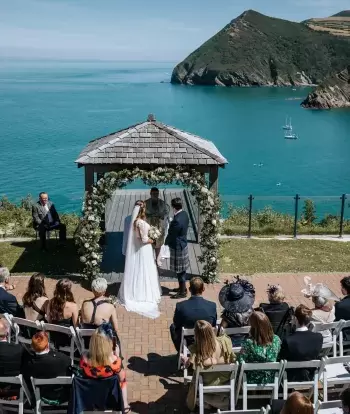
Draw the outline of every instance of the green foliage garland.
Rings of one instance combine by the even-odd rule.
[[[160,167],[152,171],[148,171],[137,168],[130,170],[126,169],[119,172],[111,172],[94,184],[91,191],[86,195],[83,208],[83,216],[76,239],[80,256],[80,260],[83,264],[83,272],[90,280],[95,278],[99,275],[102,256],[101,246],[99,242],[101,235],[100,223],[105,211],[106,203],[116,189],[124,187],[136,179],[140,179],[149,186],[156,186],[161,183],[166,184],[174,183],[186,185],[196,199],[200,209],[203,226],[201,232],[200,244],[202,249],[202,255],[198,260],[204,264],[202,277],[207,282],[213,282],[217,280],[219,237],[219,217],[220,205],[218,196],[209,190],[202,174],[194,170],[189,171],[179,168],[174,169]]]

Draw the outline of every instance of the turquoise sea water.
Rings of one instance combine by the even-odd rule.
[[[343,193],[350,193],[350,110],[314,111],[302,109],[298,98],[304,98],[310,89],[254,88],[189,87],[160,82],[169,80],[173,63],[57,62],[0,61],[0,195],[6,194],[11,200],[17,200],[29,193],[35,195],[44,188],[62,211],[80,210],[83,191],[83,171],[73,163],[80,151],[90,140],[144,120],[150,112],[160,121],[213,140],[230,163],[220,174],[220,192],[226,195],[245,195],[249,194],[283,196],[298,193],[309,196],[337,196]],[[282,128],[286,115],[291,116],[295,130],[299,137],[296,141],[284,140]]]

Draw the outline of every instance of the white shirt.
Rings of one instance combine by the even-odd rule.
[[[297,328],[296,331],[297,332],[303,332],[308,331],[308,329],[305,325],[304,327]]]
[[[44,204],[46,205],[43,205],[44,210],[47,212],[48,220],[49,218],[49,223],[52,223],[53,221],[53,219],[49,209],[48,204]]]
[[[45,350],[41,352],[35,352],[36,355],[42,355],[47,354],[51,351],[48,349],[46,350]]]
[[[181,210],[183,209],[179,210],[178,211],[174,213],[174,217],[175,216],[184,210]]]

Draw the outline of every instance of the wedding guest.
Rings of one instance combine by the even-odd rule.
[[[236,282],[229,283],[227,280],[225,285],[221,290],[219,294],[219,300],[224,309],[224,310],[221,316],[222,319],[220,328],[236,328],[248,326],[250,317],[253,311],[253,306],[255,298],[255,290],[253,285],[246,280],[236,277]],[[241,334],[230,335],[233,347],[239,347],[246,336]]]
[[[321,334],[309,331],[308,329],[312,316],[312,310],[302,304],[296,308],[294,316],[296,320],[296,332],[285,338],[282,343],[279,356],[279,360],[295,361],[297,362],[314,360],[319,359],[322,348],[323,338]],[[312,371],[305,369],[301,369],[297,370],[289,370],[287,374],[290,381],[305,381],[312,380]]]
[[[44,319],[45,315],[45,303],[49,300],[46,293],[44,284],[45,276],[41,273],[36,273],[31,276],[28,285],[27,290],[23,297],[23,305],[25,314],[25,318],[32,321]]]
[[[5,290],[10,291],[10,290],[14,290],[16,287],[16,285],[10,283],[10,274],[9,269],[1,264],[0,265],[0,273],[3,272],[8,275],[8,276],[7,280],[4,286]]]
[[[278,336],[274,334],[271,323],[268,318],[263,312],[253,311],[250,317],[249,322],[251,327],[249,337],[245,339],[242,343],[241,349],[238,355],[238,360],[241,364],[243,362],[250,363],[255,363],[276,362],[281,346],[281,341]],[[274,372],[268,371],[251,371],[247,373],[248,383],[266,384],[273,382]]]
[[[342,392],[341,397],[343,412],[345,414],[350,414],[350,388],[347,388]]]
[[[335,319],[335,309],[329,301],[329,299],[336,300],[337,298],[331,291],[327,286],[322,283],[318,283],[314,286],[311,282],[311,277],[305,277],[304,280],[307,288],[302,290],[305,297],[309,298],[311,297],[315,307],[312,309],[312,313],[311,322],[318,323],[332,323]],[[322,334],[324,343],[332,341],[332,332],[329,330],[325,330],[320,332]]]
[[[41,247],[43,251],[47,251],[46,244],[46,232],[55,229],[59,230],[59,239],[61,244],[64,244],[66,240],[66,227],[60,220],[59,216],[53,203],[49,201],[48,194],[42,191],[39,195],[39,201],[32,207],[32,211],[33,223],[34,229],[38,231],[41,242]]]
[[[19,305],[15,296],[7,292],[7,288],[10,283],[10,272],[5,266],[0,269],[0,314],[8,313],[18,317],[24,317],[23,308]]]
[[[223,364],[230,364],[236,361],[236,357],[232,349],[232,345],[230,339],[225,335],[217,337],[214,332],[212,325],[208,321],[200,320],[195,323],[194,331],[195,335],[195,343],[189,346],[190,358],[186,356],[182,355],[183,363],[187,366],[192,365],[194,369],[198,366],[202,368],[209,368],[214,365]],[[208,372],[203,375],[203,380],[204,386],[227,384],[230,378],[230,372]],[[223,400],[221,395],[218,399],[217,396],[205,395],[204,402],[216,408],[222,408]],[[189,390],[189,397],[187,400],[188,406],[193,412],[196,404],[196,395]]]
[[[274,400],[272,403],[272,407],[271,414],[313,414],[314,410],[313,405],[309,398],[308,398],[299,392],[294,392],[290,395],[286,401],[280,400]]]
[[[122,248],[122,253],[125,257],[126,253],[128,240],[129,231],[131,223],[132,215],[130,215],[126,217],[124,221],[123,239]],[[134,206],[140,206],[140,207],[144,206],[144,202],[141,200],[137,200]]]
[[[41,379],[55,378],[59,376],[70,376],[71,360],[69,356],[57,351],[51,351],[47,332],[40,331],[33,336],[31,346],[33,352],[25,354],[21,372],[26,383],[31,384],[30,377]],[[40,388],[41,399],[50,401],[53,404],[58,402],[61,403],[69,400],[69,387],[65,387],[61,385],[47,385]]]
[[[174,209],[174,217],[170,224],[167,237],[165,241],[165,245],[169,246],[170,254],[170,270],[176,273],[179,284],[176,295],[172,296],[172,299],[184,298],[187,296],[186,281],[186,272],[189,266],[189,257],[187,239],[187,235],[189,223],[188,213],[182,210],[182,202],[181,198],[176,198],[171,201],[172,208]]]
[[[177,303],[173,319],[173,323],[170,327],[170,332],[173,343],[178,353],[180,350],[182,328],[189,329],[193,329],[197,320],[204,320],[210,323],[211,326],[215,327],[217,318],[216,304],[203,298],[203,294],[205,290],[205,286],[203,281],[199,276],[191,279],[189,288],[191,296],[188,300]],[[193,343],[192,339],[187,337],[187,345]]]
[[[22,345],[13,343],[14,342],[9,343],[8,340],[11,333],[10,331],[11,329],[9,324],[3,317],[0,321],[0,377],[11,377],[19,375],[20,373],[24,349]]]
[[[57,282],[52,300],[50,300],[45,302],[45,306],[46,320],[50,323],[67,327],[72,326],[76,327],[78,323],[79,311],[72,292],[72,282],[68,279],[62,279]],[[55,345],[56,349],[70,345],[70,340],[68,336],[59,332],[52,332],[51,337]]]
[[[338,321],[342,319],[347,321],[350,320],[350,275],[345,277],[340,280],[341,286],[341,291],[344,296],[343,299],[336,303],[335,304],[335,320]],[[348,328],[343,330],[344,340],[350,340],[350,328]]]
[[[109,324],[102,323],[96,330],[91,337],[89,347],[89,352],[82,356],[79,365],[85,377],[98,379],[103,378],[108,378],[115,375],[118,376],[122,392],[124,405],[124,413],[130,412],[130,408],[127,401],[127,389],[126,374],[122,364],[122,360],[120,356],[120,350],[117,344],[113,343],[114,339],[114,333],[111,329]]]
[[[166,203],[161,199],[159,197],[159,190],[156,186],[150,189],[150,198],[145,201],[146,213],[147,222],[152,226],[157,227],[163,234],[157,239],[154,247],[156,256],[156,262],[157,262],[161,247],[164,243],[164,220],[167,213]]]
[[[90,287],[95,298],[84,301],[81,308],[81,319],[82,327],[88,329],[93,329],[98,327],[105,322],[110,322],[116,333],[118,328],[117,317],[116,307],[112,304],[110,299],[106,297],[106,293],[108,286],[106,278],[95,278]]]
[[[285,301],[285,295],[281,286],[279,285],[269,285],[267,290],[268,298],[269,303],[261,303],[259,306],[259,310],[263,311],[269,319],[271,323],[274,333],[282,339],[285,335],[289,333],[290,329],[289,330],[293,310]]]

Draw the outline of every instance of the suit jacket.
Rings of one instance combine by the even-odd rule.
[[[30,384],[30,377],[42,379],[54,378],[58,376],[70,376],[71,374],[70,370],[71,364],[71,360],[69,356],[60,352],[50,351],[48,353],[40,355],[29,353],[25,354],[22,367],[22,373],[27,384]],[[42,396],[51,400],[65,400],[65,396],[68,394],[62,385],[49,385],[47,386],[41,386],[41,392]]]
[[[21,370],[22,360],[23,354],[25,351],[22,345],[13,343],[4,342],[0,342],[0,376],[3,377],[12,376],[16,376],[20,374]]]
[[[167,237],[165,241],[165,245],[168,245],[171,249],[176,250],[183,250],[187,245],[187,235],[189,223],[189,218],[187,212],[181,211],[177,214],[176,214],[170,224]]]
[[[294,362],[316,360],[320,359],[320,354],[322,350],[323,338],[321,333],[316,333],[309,331],[297,331],[284,339],[282,343],[279,356],[279,360],[296,361]],[[312,380],[312,372],[306,369],[298,369],[296,370],[289,370],[287,374],[289,380],[294,381]]]
[[[0,313],[8,313],[18,317],[25,317],[24,314],[23,308],[19,305],[15,296],[7,292],[4,288],[0,287]]]
[[[33,224],[34,228],[37,228],[42,225],[49,226],[50,224],[48,216],[48,214],[44,208],[40,201],[37,202],[37,203],[32,206],[32,210]],[[58,222],[60,221],[59,216],[53,203],[49,201],[47,203],[53,222]]]
[[[208,322],[213,326],[216,326],[217,316],[216,304],[203,298],[202,296],[192,296],[187,300],[183,301],[176,304],[176,307],[173,321],[175,326],[176,331],[181,331],[183,327],[187,329],[193,329],[196,321],[200,320],[204,320]]]
[[[348,295],[338,302],[335,303],[335,320],[338,321],[342,319],[347,321],[350,320],[350,295]],[[343,335],[344,333],[344,338],[346,341],[350,340],[350,329],[348,328],[343,330]]]

